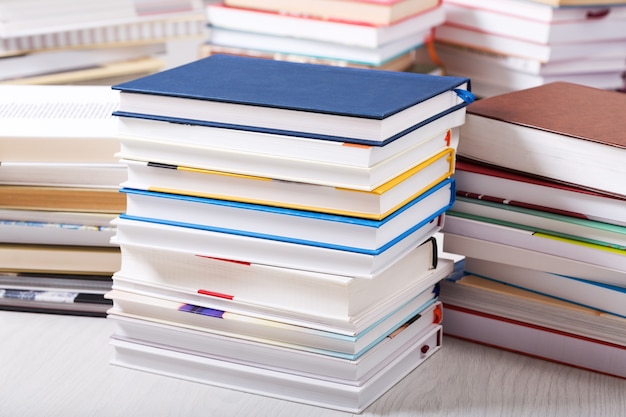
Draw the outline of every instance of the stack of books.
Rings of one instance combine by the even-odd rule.
[[[444,329],[448,334],[559,362],[626,378],[626,220],[626,192],[624,159],[626,154],[624,109],[626,105],[626,94],[560,82],[479,100],[468,107],[467,122],[461,127],[458,168],[455,173],[458,187],[456,201],[446,220],[444,250],[465,256],[465,277],[442,284],[441,297],[446,307]]]
[[[440,1],[391,0],[379,1],[364,0],[302,1],[295,2],[273,1],[256,2],[236,0],[227,0],[223,2],[206,4],[206,15],[210,28],[208,42],[201,47],[201,57],[219,53],[289,61],[353,67],[361,67],[402,71],[409,70],[419,58],[421,62],[430,62],[426,44],[431,41],[433,28],[444,22],[444,11]]]
[[[126,168],[113,156],[119,149],[115,119],[110,114],[118,106],[119,94],[104,86],[88,86],[6,85],[0,87],[0,308],[19,310],[70,313],[104,316],[112,303],[103,297],[112,287],[111,275],[120,267],[120,250],[109,242],[115,231],[109,223],[126,209],[125,199],[118,191],[120,180],[126,179]]]
[[[581,1],[553,0],[443,0],[447,21],[436,29],[436,51],[448,74],[468,76],[472,79],[474,92],[480,97],[487,97],[558,81],[564,81],[609,90],[623,89],[624,85],[623,75],[626,70],[626,1],[585,0]]]
[[[438,283],[453,270],[452,262],[439,261],[435,235],[441,229],[445,212],[455,200],[454,171],[456,138],[471,96],[468,79],[289,62],[227,55],[215,55],[170,70],[115,86],[122,93],[119,108],[121,156],[128,167],[128,180],[121,187],[127,198],[127,211],[118,218],[115,240],[122,252],[122,269],[115,274],[109,318],[117,323],[112,342],[115,349],[113,364],[299,402],[354,412],[362,410],[441,347],[440,306],[437,296]]]
[[[161,70],[166,64],[163,58],[170,53],[171,43],[180,40],[206,37],[206,25],[202,0],[169,0],[165,1],[115,0],[104,2],[92,0],[77,2],[70,0],[7,0],[0,3],[0,83],[23,84],[110,84],[134,78]]]

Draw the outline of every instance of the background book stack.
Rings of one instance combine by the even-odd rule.
[[[120,155],[129,168],[129,178],[121,185],[127,199],[127,210],[118,218],[115,240],[122,252],[122,268],[113,276],[111,319],[117,323],[112,340],[115,350],[114,364],[245,391],[352,412],[359,412],[440,348],[441,338],[438,283],[454,269],[451,261],[439,261],[434,236],[441,228],[444,214],[454,201],[455,134],[465,118],[465,109],[472,96],[468,79],[288,62],[227,55],[216,55],[170,70],[114,86],[120,93]]]
[[[103,295],[111,289],[111,276],[120,266],[120,250],[109,242],[115,231],[109,223],[126,208],[125,198],[118,192],[119,182],[127,177],[125,167],[113,156],[119,149],[115,119],[110,114],[118,105],[118,93],[105,86],[42,86],[6,85],[0,87],[0,290],[0,308],[103,315],[111,303]]]
[[[374,68],[401,71],[410,70],[416,64],[433,64],[428,68],[435,69],[426,44],[432,42],[432,29],[444,22],[444,11],[439,0],[417,1],[413,0],[305,1],[294,2],[276,1],[255,2],[236,0],[228,0],[223,2],[206,4],[206,14],[209,26],[209,39],[201,48],[201,57],[218,53],[290,61],[340,66]]]
[[[465,270],[468,276],[442,283],[442,298],[447,308],[445,330],[452,335],[620,377],[626,377],[626,344],[623,338],[626,320],[626,188],[623,181],[626,152],[623,111],[626,101],[625,94],[560,82],[479,100],[468,107],[467,122],[461,127],[457,181],[457,200],[448,215],[445,227],[444,250],[465,256]]]
[[[556,81],[570,82],[608,90],[623,89],[626,66],[626,1],[596,1],[492,0],[485,1],[471,0],[443,0],[447,21],[436,29],[436,50],[448,74],[455,75],[461,74],[471,78],[476,96],[487,97]]]
[[[0,83],[39,84],[110,84],[152,73],[165,68],[163,57],[181,40],[206,37],[206,25],[202,0],[173,0],[161,1],[115,0],[104,2],[92,0],[77,2],[69,0],[6,0],[0,6]]]

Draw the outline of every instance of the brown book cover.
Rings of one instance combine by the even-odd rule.
[[[565,82],[555,82],[540,86],[478,100],[467,107],[467,113],[564,135],[626,149],[626,94]]]

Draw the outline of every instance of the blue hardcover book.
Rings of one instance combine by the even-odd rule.
[[[448,210],[454,202],[455,196],[454,179],[448,178],[418,196],[382,220],[367,219],[355,217],[248,203],[124,188],[120,190],[127,194],[127,210],[123,217],[129,219],[168,224],[267,239],[310,245],[331,247],[336,249],[368,253],[383,251],[397,243]]]
[[[187,124],[229,128],[380,146],[384,145],[442,116],[465,107],[474,100],[469,78],[356,68],[350,68],[223,55],[216,55],[111,87],[120,91],[120,107],[114,114],[118,116],[143,118]]]

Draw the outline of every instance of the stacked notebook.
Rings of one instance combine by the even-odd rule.
[[[608,1],[587,0],[571,2],[564,0],[549,1],[545,0],[520,1],[516,0],[443,0],[447,21],[436,29],[436,50],[448,74],[468,76],[472,79],[475,93],[482,98],[559,81],[570,82],[597,88],[612,90],[624,88],[623,74],[626,69],[626,2],[622,0]]]
[[[122,268],[115,274],[109,316],[115,323],[113,364],[254,393],[358,413],[440,348],[441,340],[438,283],[454,269],[450,262],[438,261],[435,235],[442,227],[444,214],[455,199],[454,165],[457,132],[465,117],[465,108],[472,99],[468,79],[296,63],[222,55],[217,55],[113,87],[120,91],[119,119],[122,161],[128,165],[128,180],[121,185],[127,199],[127,210],[114,222],[118,230],[114,240],[122,250]]]
[[[201,48],[202,57],[218,53],[271,59],[341,66],[362,67],[403,71],[410,69],[422,53],[427,51],[426,44],[432,41],[432,29],[443,23],[445,15],[441,2],[434,0],[423,1],[397,0],[373,1],[369,0],[347,1],[254,2],[237,0],[207,3],[205,9],[209,27],[209,39]]]
[[[626,95],[569,83],[551,83],[542,86],[479,100],[467,108],[467,121],[461,129],[457,170],[457,198],[446,220],[444,250],[465,256],[465,277],[443,283],[441,299],[446,303],[445,329],[448,334],[559,362],[625,378],[626,338],[626,202],[624,159],[626,151],[622,110],[626,104]]]

